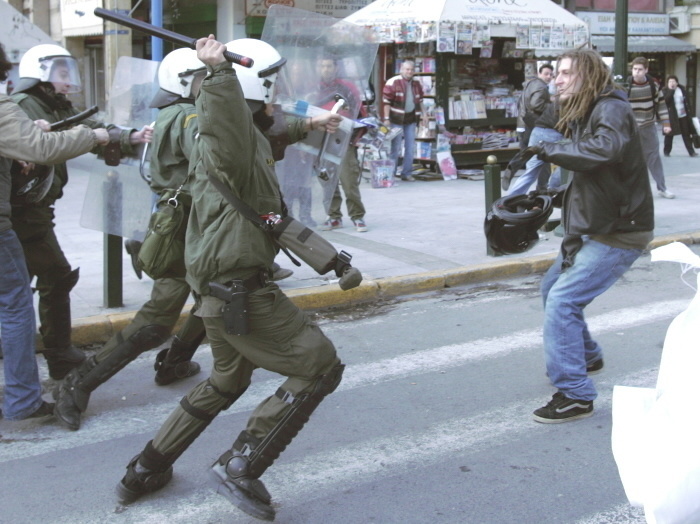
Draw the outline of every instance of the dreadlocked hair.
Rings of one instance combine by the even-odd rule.
[[[572,95],[561,103],[559,120],[555,128],[569,138],[572,133],[571,125],[576,121],[584,120],[591,109],[594,101],[607,87],[615,87],[610,70],[597,51],[589,49],[577,49],[563,53],[558,58],[559,62],[565,58],[569,58],[577,76],[584,79],[578,92]]]

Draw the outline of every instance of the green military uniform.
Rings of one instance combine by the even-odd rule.
[[[78,281],[78,269],[72,270],[57,240],[54,230],[54,202],[63,195],[63,188],[68,182],[67,165],[63,163],[54,165],[54,176],[53,183],[47,194],[40,202],[12,208],[12,224],[23,247],[30,278],[37,277],[36,287],[39,294],[39,309],[40,329],[52,378],[60,378],[69,370],[54,372],[50,355],[67,351],[71,346],[71,328],[70,291]],[[11,97],[32,120],[42,119],[53,123],[75,115],[79,112],[61,95],[52,96],[42,91],[40,86],[35,86],[26,92],[16,93]],[[119,136],[122,153],[134,153],[128,140],[132,130],[123,130]],[[95,129],[101,127],[109,130],[116,128],[87,118],[80,123]]]
[[[193,102],[183,101],[161,109],[155,122],[150,164],[151,188],[159,197],[168,189],[175,190],[183,186],[178,199],[188,212],[191,205],[189,193],[188,174],[189,159],[194,147],[197,131],[197,113]],[[154,281],[150,300],[144,304],[127,327],[111,338],[95,357],[99,364],[118,347],[144,329],[156,329],[157,335],[148,339],[147,343],[134,348],[125,359],[119,358],[120,369],[139,354],[160,344],[167,338],[178,320],[191,291],[189,286],[184,278],[162,278]],[[177,355],[171,354],[168,363],[178,364],[183,363],[177,376],[155,378],[160,383],[167,383],[197,372],[191,368],[189,361],[204,337],[204,327],[201,319],[190,313],[185,324],[176,336],[173,346]],[[161,368],[167,356],[167,349],[159,354],[157,367]]]
[[[217,177],[258,213],[281,213],[281,200],[270,145],[264,134],[256,127],[230,63],[216,65],[203,83],[197,100],[200,136],[190,165],[196,176],[193,186],[193,206],[187,230],[186,254],[187,280],[201,301],[197,314],[203,317],[214,360],[211,376],[187,394],[140,456],[141,464],[155,471],[163,471],[164,480],[172,464],[207,426],[221,410],[228,408],[249,386],[254,368],[261,367],[288,377],[276,393],[266,399],[255,409],[246,428],[219,461],[224,461],[232,453],[246,453],[250,464],[246,478],[258,478],[295,436],[323,397],[333,391],[340,381],[343,367],[332,343],[306,314],[294,305],[275,284],[265,280],[278,250],[270,237],[229,205],[207,179],[207,174]],[[221,313],[224,302],[211,295],[210,282],[226,284],[234,280],[243,280],[250,291],[248,304],[249,334],[237,336],[227,333]],[[261,498],[254,487],[254,497]]]

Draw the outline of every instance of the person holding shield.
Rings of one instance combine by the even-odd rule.
[[[12,215],[13,227],[23,247],[30,278],[37,277],[36,285],[39,295],[40,332],[51,379],[62,380],[68,372],[85,361],[85,355],[71,344],[71,325],[70,292],[77,283],[79,276],[79,268],[72,269],[59,244],[54,231],[54,204],[63,194],[63,189],[69,180],[65,162],[53,165],[54,175],[52,186],[39,202],[28,205],[13,206]],[[44,120],[50,124],[73,116],[79,113],[65,95],[80,91],[81,85],[77,62],[66,49],[54,44],[40,44],[29,49],[22,57],[19,67],[20,80],[12,98],[32,120]],[[131,129],[123,130],[117,127],[88,119],[81,122],[92,128],[107,128],[111,136],[110,144],[99,151],[113,151],[117,159],[122,154],[135,155],[134,145],[149,142],[153,131],[148,125],[139,131]]]

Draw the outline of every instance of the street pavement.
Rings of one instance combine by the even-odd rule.
[[[344,216],[344,228],[321,233],[340,250],[345,250],[353,256],[352,263],[362,271],[365,280],[360,287],[346,292],[340,290],[334,273],[320,276],[307,266],[295,267],[282,252],[276,259],[280,265],[294,270],[294,275],[278,284],[302,308],[315,309],[443,288],[544,271],[559,251],[561,238],[550,232],[531,250],[523,254],[494,257],[487,254],[483,225],[486,207],[484,180],[457,179],[428,181],[402,182],[391,188],[373,188],[366,179],[361,184],[362,197],[367,213],[365,217],[369,231],[361,233],[355,230],[349,217]],[[104,236],[101,232],[81,227],[80,220],[90,177],[103,176],[108,168],[95,161],[94,156],[86,155],[69,162],[70,181],[56,207],[56,234],[72,267],[80,267],[80,280],[72,292],[72,302],[74,343],[81,346],[102,343],[128,323],[138,309],[149,297],[153,281],[145,276],[139,281],[131,267],[130,259],[123,249],[123,307],[105,308],[104,292],[105,280],[103,266]],[[671,157],[663,157],[668,188],[678,196],[672,200],[662,198],[654,191],[656,228],[654,246],[676,240],[688,243],[700,242],[700,157],[689,158],[678,136]],[[320,223],[325,217],[318,213],[313,217]]]

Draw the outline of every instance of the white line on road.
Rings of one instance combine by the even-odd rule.
[[[88,412],[81,430],[77,432],[69,432],[58,426],[49,428],[43,425],[39,430],[12,433],[3,429],[2,450],[0,456],[0,463],[105,441],[133,434],[155,432],[177,404],[173,402],[144,405],[93,415]],[[541,344],[541,331],[537,329],[430,349],[370,363],[349,366],[337,391],[345,391],[360,387],[378,384],[405,377],[457,367],[470,361],[497,357],[504,354],[536,347]],[[688,300],[673,300],[617,310],[590,318],[589,327],[593,333],[609,332],[674,317],[688,306]],[[250,411],[279,386],[282,379],[274,379],[253,384],[242,398],[219,417]]]

